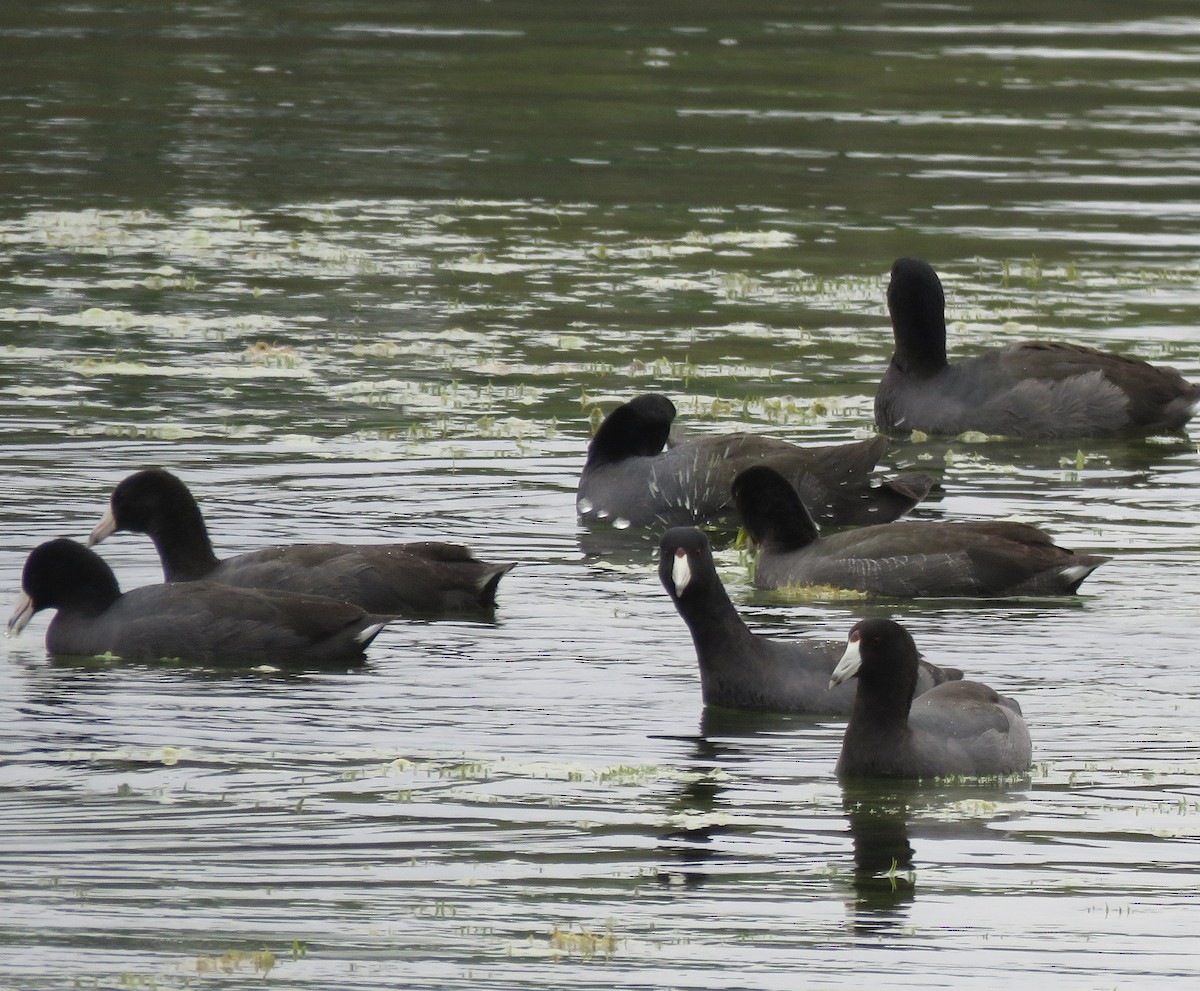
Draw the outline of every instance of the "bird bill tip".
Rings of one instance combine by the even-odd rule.
[[[86,541],[86,545],[90,547],[101,542],[117,530],[117,525],[111,506],[105,513],[100,522],[93,528]]]
[[[835,688],[856,675],[861,665],[860,641],[855,639],[848,642],[844,653],[832,673],[829,685],[830,690]]]
[[[20,634],[28,624],[35,612],[32,600],[27,593],[22,592],[18,598],[7,624],[7,634],[10,638]]]

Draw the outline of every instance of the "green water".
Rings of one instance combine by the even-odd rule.
[[[0,574],[14,599],[25,554],[47,537],[87,535],[119,478],[148,463],[177,470],[200,499],[220,554],[294,540],[461,539],[485,558],[520,562],[502,584],[496,623],[414,623],[387,628],[362,672],[292,677],[48,660],[39,618],[0,662],[0,987],[565,988],[794,988],[800,986],[1134,987],[1193,984],[1200,792],[1195,616],[1200,468],[1195,436],[1130,444],[899,444],[888,465],[936,472],[944,492],[918,516],[1035,521],[1069,547],[1113,556],[1072,602],[792,602],[752,591],[740,552],[719,550],[720,571],[748,621],[773,635],[840,639],[863,613],[902,617],[925,653],[1020,699],[1032,728],[1036,765],[1029,779],[1003,786],[843,791],[831,774],[842,730],[836,721],[704,714],[690,638],[657,581],[651,535],[587,533],[575,523],[574,492],[594,413],[644,390],[670,393],[693,432],[747,429],[818,445],[868,435],[873,391],[892,348],[882,293],[893,257],[920,254],[943,274],[955,352],[1028,337],[1071,339],[1173,364],[1200,380],[1200,264],[1196,257],[1200,24],[1187,5],[1156,1],[1117,21],[1110,3],[1079,3],[1052,22],[1035,6],[739,3],[309,3],[282,6],[46,4],[0,14],[0,399],[8,467],[0,481]],[[160,577],[149,542],[125,535],[102,545],[126,588]]]

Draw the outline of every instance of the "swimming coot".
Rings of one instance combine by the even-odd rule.
[[[832,687],[857,677],[858,691],[845,733],[835,773],[843,777],[923,778],[956,775],[997,775],[1028,771],[1032,756],[1030,736],[1018,704],[976,681],[948,681],[914,698],[919,653],[909,632],[898,623],[884,619],[867,619],[856,624],[850,632],[845,652],[829,681]]]
[[[854,443],[818,448],[803,448],[778,439],[741,432],[684,439],[665,450],[676,413],[675,405],[665,396],[646,393],[610,411],[591,442],[577,490],[577,511],[584,521],[605,520],[617,526],[669,526],[720,521],[734,512],[729,485],[738,472],[754,464],[771,464],[796,487],[813,517],[835,526],[889,521],[903,515],[928,493],[933,480],[923,472],[906,473],[873,486],[870,474],[890,443],[880,435]]]
[[[943,288],[932,266],[917,258],[901,258],[893,263],[887,297],[895,339],[895,352],[878,388],[875,401],[876,426],[885,433],[920,431],[930,434],[956,435],[967,431],[1034,439],[1136,436],[1182,429],[1200,404],[1200,384],[1189,383],[1175,369],[1072,344],[1023,341],[950,364],[947,359]]]
[[[515,564],[491,564],[476,559],[467,547],[454,543],[432,542],[361,544],[294,544],[268,548],[220,560],[216,557],[199,506],[184,483],[165,469],[144,469],[124,478],[113,491],[108,511],[89,536],[89,544],[98,543],[119,529],[147,534],[155,543],[167,582],[205,580],[233,586],[272,589],[327,596],[350,602],[369,612],[406,615],[428,615],[493,609],[499,581]]]
[[[670,529],[661,537],[659,577],[691,633],[699,665],[703,699],[706,705],[762,711],[849,715],[854,696],[854,685],[830,688],[829,681],[842,649],[837,643],[774,640],[751,631],[738,614],[716,571],[709,542],[702,532],[689,526]],[[942,682],[962,677],[961,671],[940,668],[921,659],[919,665],[916,690],[918,694]]]
[[[760,588],[777,588],[789,585],[825,585],[896,597],[957,596],[1063,595],[1073,593],[1090,573],[1111,558],[1076,553],[1055,545],[1047,533],[1028,524],[1000,521],[977,522],[899,521],[822,536],[787,481],[769,467],[759,466],[742,472],[733,483],[734,496],[748,534],[759,546],[754,582]]]
[[[50,654],[85,656],[112,655],[129,660],[171,660],[299,667],[360,663],[365,650],[390,617],[369,614],[358,607],[331,598],[234,587],[206,582],[152,585],[122,593],[111,569],[94,551],[64,537],[38,545],[27,558],[22,577],[23,590],[8,625],[10,634],[19,633],[38,610],[57,609],[47,629],[46,646]]]

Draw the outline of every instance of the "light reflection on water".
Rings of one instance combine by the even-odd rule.
[[[1026,518],[1072,547],[1114,556],[1070,602],[791,602],[752,590],[739,553],[719,550],[719,568],[749,622],[774,636],[839,639],[865,613],[902,617],[924,652],[1020,698],[1033,729],[1037,763],[1029,779],[997,785],[844,790],[830,775],[842,729],[833,721],[702,712],[690,638],[656,579],[654,537],[579,529],[573,501],[593,407],[653,389],[670,393],[694,431],[746,428],[815,444],[849,440],[870,430],[872,389],[891,350],[882,290],[894,254],[927,254],[945,276],[954,351],[1032,336],[1067,337],[1172,363],[1199,379],[1200,270],[1193,255],[1194,80],[1179,77],[1197,22],[1169,17],[1114,23],[1035,24],[858,5],[833,32],[773,6],[692,31],[694,11],[596,29],[533,17],[458,23],[428,5],[403,18],[368,2],[353,20],[313,2],[281,42],[244,54],[225,39],[236,24],[261,41],[262,26],[224,9],[170,28],[198,48],[186,59],[144,65],[149,92],[182,75],[179,104],[100,108],[72,47],[36,22],[15,91],[43,98],[0,107],[16,147],[41,173],[0,168],[0,268],[7,285],[0,387],[9,468],[0,481],[0,569],[13,596],[24,554],[46,537],[87,534],[121,476],[148,463],[176,469],[196,490],[220,554],[291,540],[464,539],[483,557],[520,563],[501,585],[496,622],[407,623],[384,631],[365,670],[298,675],[47,661],[40,617],[0,664],[0,844],[9,894],[0,905],[1,979],[23,988],[184,983],[228,951],[276,953],[268,981],[278,987],[792,987],[854,984],[1006,986],[1025,978],[1072,988],[1192,979],[1200,681],[1193,659],[1198,461],[1195,437],[1130,445],[899,444],[889,464],[938,472],[943,489],[918,517]],[[158,579],[149,541],[124,534],[102,548],[127,588]],[[139,140],[172,133],[142,171],[62,149],[117,148],[136,119]],[[262,984],[254,959],[226,957],[224,986]],[[100,44],[108,22],[78,10],[79,37]],[[285,42],[332,23],[321,52]]]

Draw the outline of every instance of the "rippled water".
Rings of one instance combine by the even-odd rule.
[[[296,540],[462,538],[486,558],[521,562],[502,584],[497,621],[398,624],[381,634],[363,671],[291,676],[47,659],[39,618],[0,662],[1,987],[246,987],[299,988],[787,988],[836,985],[1133,987],[1192,983],[1200,816],[1200,675],[1194,662],[1199,462],[1195,434],[1134,444],[898,444],[890,465],[937,471],[945,491],[919,517],[1030,519],[1075,548],[1114,555],[1071,602],[790,602],[751,590],[739,551],[720,551],[721,571],[748,620],[775,635],[841,638],[862,613],[903,617],[925,652],[1020,698],[1034,731],[1035,770],[1011,785],[842,790],[831,774],[842,728],[834,721],[703,713],[690,638],[655,578],[652,535],[580,530],[573,490],[596,411],[644,390],[672,394],[692,431],[745,428],[820,445],[868,434],[874,386],[891,352],[883,285],[896,254],[927,256],[944,275],[954,350],[1028,337],[1063,337],[1171,363],[1200,380],[1200,266],[1195,251],[1199,22],[1164,1],[1117,22],[1108,3],[1081,3],[1052,23],[1036,7],[845,5],[819,14],[775,1],[700,10],[695,5],[308,3],[255,15],[232,3],[154,8],[45,4],[0,32],[1,395],[8,467],[0,481],[0,573],[14,598],[24,555],[43,538],[88,533],[115,482],[139,465],[165,464],[192,484],[222,554]],[[150,543],[125,534],[102,547],[127,588],[159,578]]]

